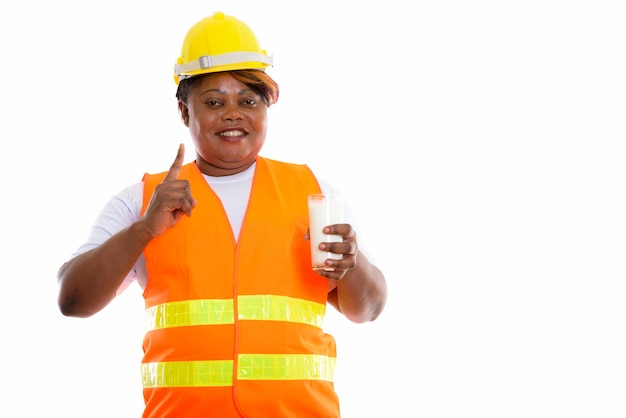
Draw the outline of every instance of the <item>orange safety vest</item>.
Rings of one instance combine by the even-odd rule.
[[[311,271],[309,242],[303,239],[308,227],[307,195],[320,192],[319,184],[307,166],[285,163],[258,157],[249,202],[238,241],[236,241],[221,201],[206,182],[195,162],[183,166],[179,178],[188,180],[197,203],[190,218],[185,216],[173,227],[151,241],[144,252],[149,279],[144,292],[147,329],[143,345],[142,375],[145,405],[144,417],[272,417],[339,417],[339,404],[333,382],[336,351],[334,338],[322,331],[328,292],[328,281]],[[162,181],[166,173],[144,176],[143,214],[157,185]]]

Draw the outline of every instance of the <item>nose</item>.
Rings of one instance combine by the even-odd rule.
[[[232,121],[241,120],[243,119],[243,115],[240,109],[236,106],[229,106],[224,109],[223,118],[228,121]]]

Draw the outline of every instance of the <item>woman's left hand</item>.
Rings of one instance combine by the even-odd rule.
[[[333,235],[338,235],[342,237],[342,242],[322,242],[319,246],[319,250],[341,255],[341,259],[326,259],[325,264],[330,270],[319,270],[316,272],[327,279],[338,280],[343,278],[347,272],[356,266],[357,260],[358,247],[356,237],[356,233],[350,224],[335,224],[324,227],[324,234]]]

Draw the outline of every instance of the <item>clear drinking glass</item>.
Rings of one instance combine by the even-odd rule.
[[[330,225],[344,223],[343,204],[343,200],[341,196],[337,194],[314,194],[308,196],[309,224],[309,232],[311,248],[312,270],[325,270],[332,271],[333,269],[325,265],[325,259],[341,259],[342,255],[320,250],[318,245],[322,242],[341,242],[343,238],[339,235],[324,234],[323,228]]]

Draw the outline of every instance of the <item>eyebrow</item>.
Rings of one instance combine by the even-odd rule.
[[[227,94],[227,92],[218,88],[212,88],[214,89],[209,89],[201,91],[199,95],[203,95],[209,92],[216,92],[222,94]],[[239,91],[237,94],[241,95],[247,93],[247,92],[251,92],[256,94],[253,89],[247,88]]]

